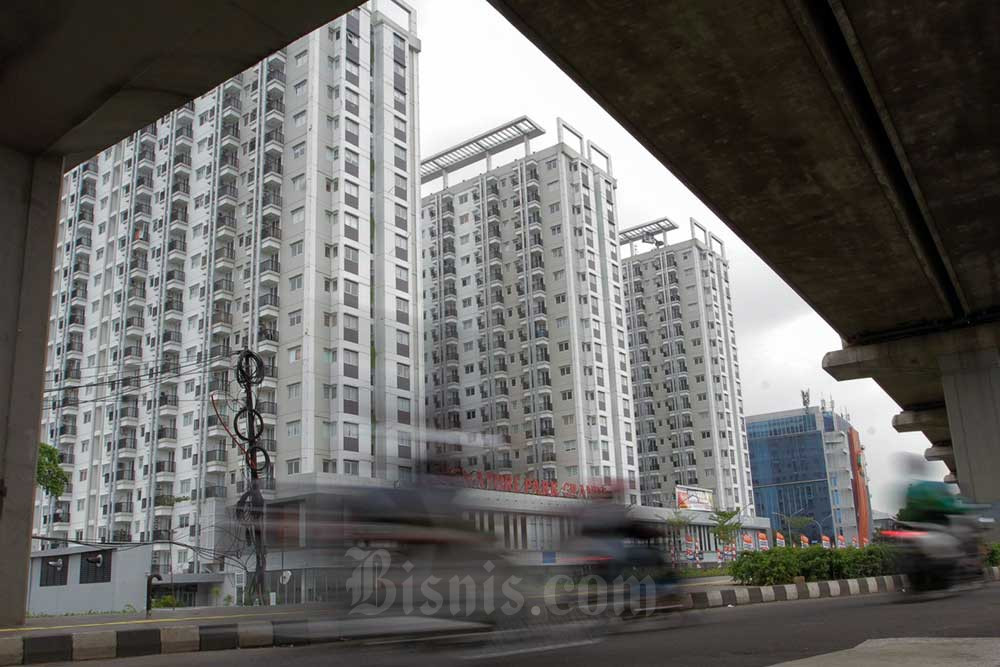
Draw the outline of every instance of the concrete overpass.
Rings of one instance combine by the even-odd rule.
[[[1000,92],[992,79],[1000,60],[1000,4],[973,0],[961,2],[838,0],[762,0],[750,3],[672,0],[650,3],[490,0],[492,4],[627,128],[810,304],[843,337],[844,349],[825,355],[824,368],[838,380],[872,376],[903,409],[893,424],[900,431],[923,431],[932,442],[927,457],[946,461],[965,494],[1000,507],[1000,385],[998,319],[1000,309]]]
[[[0,217],[4,238],[0,246],[0,544],[4,545],[0,561],[0,627],[23,622],[46,335],[62,172],[250,66],[291,41],[360,4],[354,0],[296,0],[277,2],[257,0],[142,2],[95,0],[91,2],[12,0],[0,6],[0,143]]]

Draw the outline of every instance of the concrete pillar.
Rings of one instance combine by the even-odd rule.
[[[62,159],[57,157],[33,157],[0,146],[0,223],[4,237],[0,247],[0,546],[0,628],[24,622],[33,509],[35,470],[37,459],[54,246],[57,228],[59,196],[62,174]]]
[[[976,502],[991,505],[993,510],[986,513],[1000,520],[1000,349],[993,348],[942,355],[939,359],[955,464],[955,472],[962,494]]]

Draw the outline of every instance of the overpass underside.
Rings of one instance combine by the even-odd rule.
[[[981,502],[1000,502],[1000,382],[996,328],[1000,311],[1000,92],[993,75],[1000,62],[1000,4],[988,2],[870,2],[866,0],[767,0],[749,3],[673,0],[650,3],[490,0],[494,6],[599,102],[718,215],[842,336],[845,349],[827,355],[823,366],[837,379],[873,377],[903,409],[893,422],[899,431],[924,431],[931,443],[927,457],[944,461],[965,493]]]

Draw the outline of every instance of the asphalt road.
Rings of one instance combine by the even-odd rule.
[[[474,663],[509,667],[512,661],[524,666],[549,667],[591,665],[681,665],[766,666],[851,648],[869,639],[911,637],[1000,637],[1000,586],[988,586],[979,590],[948,598],[906,603],[900,595],[890,594],[788,602],[687,612],[665,620],[622,623],[621,632],[593,642],[570,645],[578,638],[560,630],[551,631],[544,640],[498,642],[485,646],[463,646],[440,640],[402,643],[367,642],[201,653],[115,660],[115,667],[147,667],[183,664],[187,667],[233,665],[244,667],[271,667],[278,662],[289,667],[309,667],[334,663],[395,666],[429,664],[436,666]]]

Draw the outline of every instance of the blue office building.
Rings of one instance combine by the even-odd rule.
[[[824,534],[835,541],[841,535],[848,546],[858,539],[863,544],[869,536],[867,513],[868,490],[864,474],[864,463],[857,434],[846,418],[822,406],[749,416],[746,422],[756,513],[770,519],[776,530],[786,529],[789,517],[808,517],[815,521],[802,529],[812,542],[818,542]]]

